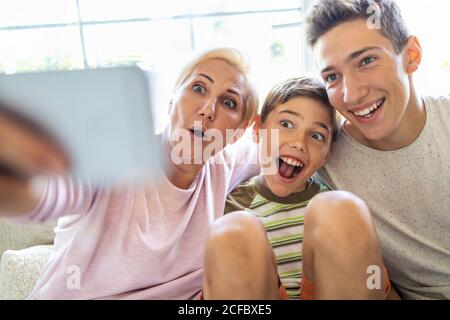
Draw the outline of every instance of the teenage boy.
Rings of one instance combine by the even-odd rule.
[[[335,146],[333,155],[325,167],[324,176],[334,187],[354,193],[368,204],[380,242],[384,261],[388,269],[390,278],[404,299],[450,299],[450,101],[450,97],[437,98],[419,95],[414,86],[413,75],[420,65],[422,52],[419,40],[408,32],[397,5],[392,0],[319,0],[313,4],[306,20],[307,40],[312,49],[331,103],[346,119]]]

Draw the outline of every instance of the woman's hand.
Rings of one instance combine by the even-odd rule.
[[[40,129],[33,125],[28,121],[18,116],[11,112],[12,108],[8,108],[0,102],[0,216],[16,216],[27,212],[31,210],[36,206],[42,190],[37,183],[33,183],[36,177],[53,174],[63,174],[67,173],[69,167],[69,163],[68,159],[60,147],[47,135]]]

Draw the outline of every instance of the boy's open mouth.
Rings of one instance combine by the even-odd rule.
[[[286,179],[293,179],[297,177],[302,171],[304,167],[304,163],[298,159],[293,158],[285,156],[282,156],[278,158],[278,171],[281,177],[282,177]]]

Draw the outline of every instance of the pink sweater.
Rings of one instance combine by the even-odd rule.
[[[223,215],[226,195],[241,182],[258,172],[256,146],[247,139],[242,139],[215,156],[215,160],[220,158],[224,164],[214,164],[210,161],[205,165],[188,190],[176,188],[165,176],[157,183],[108,187],[95,187],[90,184],[66,178],[50,178],[37,209],[24,217],[25,222],[41,222],[61,216],[56,227],[55,251],[49,258],[39,279],[29,298],[35,299],[192,299],[198,295],[202,287],[203,253],[208,230],[213,221]],[[253,164],[248,166],[243,159]]]

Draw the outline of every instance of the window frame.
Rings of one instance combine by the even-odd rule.
[[[130,23],[151,22],[165,20],[173,20],[184,19],[189,21],[190,29],[190,46],[192,51],[197,50],[195,37],[194,26],[195,19],[209,17],[221,17],[267,13],[274,13],[297,12],[304,14],[304,8],[308,8],[312,0],[298,0],[298,6],[290,8],[271,9],[259,10],[234,11],[216,12],[212,12],[196,14],[191,11],[187,14],[162,17],[153,17],[135,18],[123,19],[101,20],[93,20],[87,21],[83,20],[81,12],[80,1],[74,0],[76,3],[77,17],[77,21],[65,23],[52,23],[44,24],[22,25],[13,25],[0,27],[0,31],[5,31],[38,29],[61,28],[72,26],[76,26],[79,31],[79,44],[81,48],[84,69],[90,69],[91,67],[88,62],[85,37],[85,26],[100,25]],[[303,64],[307,71],[312,71],[314,66],[310,56],[309,50],[304,45],[300,49],[303,53],[304,61],[299,60],[299,64]],[[291,27],[294,24],[291,23],[287,25],[273,26],[275,28]],[[303,21],[298,21],[297,25],[302,25]]]

